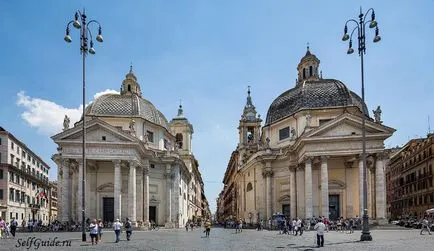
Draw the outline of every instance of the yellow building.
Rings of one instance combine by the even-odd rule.
[[[246,105],[238,127],[240,140],[236,150],[238,158],[236,162],[236,171],[233,179],[225,178],[225,190],[236,188],[232,193],[236,198],[237,217],[255,223],[259,219],[269,219],[274,214],[280,212],[293,218],[298,217],[307,218],[324,216],[334,219],[341,217],[354,217],[362,214],[362,162],[360,156],[362,152],[362,116],[366,116],[366,138],[368,193],[368,212],[370,217],[380,220],[386,218],[386,204],[384,170],[387,160],[384,151],[384,141],[392,135],[395,130],[382,124],[380,107],[374,113],[375,119],[370,118],[367,108],[360,97],[339,80],[323,78],[319,71],[319,60],[309,49],[298,65],[298,78],[294,87],[282,93],[273,101],[268,110],[265,125],[261,126],[262,121],[253,104],[249,88]],[[234,165],[228,165],[227,174],[232,173],[228,170]]]

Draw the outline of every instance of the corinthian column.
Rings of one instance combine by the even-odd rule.
[[[290,217],[292,218],[296,218],[297,212],[296,213],[297,208],[296,199],[296,167],[290,167],[290,208]]]
[[[68,222],[70,218],[70,214],[69,210],[71,206],[71,199],[70,201],[71,195],[71,189],[69,185],[69,181],[70,177],[69,175],[70,171],[70,161],[67,159],[65,159],[61,161],[62,169],[62,178],[61,183],[62,181],[62,195],[61,193],[62,199],[61,198],[62,207],[61,205],[62,211],[62,217],[61,221],[64,222]]]
[[[113,160],[114,166],[114,215],[115,219],[113,220],[120,219],[121,219],[121,172],[120,168],[121,162],[120,160],[115,160],[114,162]]]
[[[129,164],[129,174],[128,197],[129,217],[132,223],[135,224],[136,222],[136,169],[137,163],[134,161],[130,161]]]
[[[171,166],[170,164],[166,164],[166,174],[165,172],[166,180],[166,226],[167,224],[170,228],[171,227],[172,219],[171,205],[172,195],[172,190],[171,170]]]
[[[272,216],[272,197],[271,182],[271,178],[273,174],[273,172],[271,168],[271,162],[269,161],[267,161],[264,168],[262,173],[264,178],[265,178],[266,192],[266,217],[269,218]]]
[[[363,203],[364,199],[363,201],[364,196],[363,189],[363,163],[362,156],[359,156],[359,166],[358,164],[359,170],[359,217],[362,217],[363,213],[364,206]]]
[[[147,161],[144,166],[143,171],[143,221],[147,226],[149,223],[149,162]]]
[[[76,214],[77,221],[80,221],[82,214],[83,207],[82,203],[83,187],[83,181],[82,183],[83,177],[83,162],[80,158],[80,160],[77,160],[79,165],[78,166],[78,174],[77,178],[78,190],[76,197],[76,205],[77,205],[76,209],[77,215]]]
[[[313,210],[312,188],[312,159],[308,157],[305,162],[305,218],[312,218]]]
[[[384,167],[383,158],[384,158],[383,154],[377,154],[376,164],[375,169],[376,167],[376,178],[375,176],[376,184],[376,213],[377,219],[385,219],[385,205],[385,187],[384,180],[385,182],[384,173]]]
[[[329,201],[328,182],[328,165],[327,161],[328,157],[322,155],[321,160],[321,198],[322,216],[329,218]]]

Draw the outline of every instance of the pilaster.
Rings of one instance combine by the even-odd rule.
[[[323,217],[329,218],[329,201],[328,182],[328,165],[327,160],[328,162],[328,157],[326,156],[322,156],[321,159],[321,204],[322,212],[321,212]]]
[[[128,196],[129,217],[133,225],[137,224],[136,223],[136,172],[136,166],[139,164],[135,161],[130,161],[129,164],[129,175]]]
[[[115,160],[113,161],[114,165],[114,217],[115,217],[114,221],[117,219],[122,219],[121,214],[121,166],[121,161],[119,160]]]
[[[296,197],[296,167],[291,167],[289,168],[290,174],[290,216],[292,219],[297,217],[297,211],[296,213],[297,208]]]

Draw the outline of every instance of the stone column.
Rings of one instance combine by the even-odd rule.
[[[149,224],[149,162],[145,162],[145,164],[143,168],[143,221],[145,225],[145,226]]]
[[[112,162],[114,163],[114,215],[115,219],[113,220],[119,219],[121,220],[121,172],[121,162],[120,160],[116,160]]]
[[[345,162],[345,175],[346,191],[345,189],[346,195],[346,204],[347,218],[352,218],[354,217],[353,213],[352,190],[352,170],[353,162]]]
[[[375,185],[376,189],[375,193],[377,217],[378,220],[387,218],[386,217],[386,201],[384,197],[385,192],[384,175],[384,165],[383,158],[384,158],[383,154],[377,154],[377,161],[375,164]]]
[[[77,178],[78,190],[76,197],[76,205],[77,205],[76,209],[77,215],[76,214],[77,221],[80,221],[81,223],[82,215],[82,209],[83,211],[82,204],[83,186],[83,181],[82,183],[83,177],[83,162],[81,158],[79,161],[78,159],[78,174]]]
[[[172,226],[172,218],[171,205],[172,193],[172,189],[171,170],[171,166],[170,164],[166,164],[166,171],[165,175],[166,181],[166,222],[165,226],[171,228]]]
[[[62,216],[61,221],[64,222],[68,222],[70,219],[70,214],[69,210],[71,205],[70,194],[71,189],[69,185],[70,184],[69,180],[70,180],[69,172],[70,174],[70,161],[67,159],[63,159],[61,163],[62,167],[62,172],[63,176],[62,181],[62,192],[61,197],[62,195],[62,202],[61,200],[62,206]]]
[[[329,218],[329,201],[328,182],[328,165],[327,161],[328,157],[322,155],[321,160],[321,200],[322,216]]]
[[[266,191],[266,219],[267,219],[271,218],[273,213],[272,210],[272,195],[271,182],[271,178],[273,174],[273,172],[271,168],[271,162],[269,161],[267,161],[265,167],[263,171],[263,176],[265,179]]]
[[[363,191],[363,162],[361,154],[359,157],[359,166],[358,164],[359,170],[359,217],[362,217],[363,215],[363,206],[364,208],[363,201],[364,196]]]
[[[128,195],[128,199],[129,217],[133,225],[137,224],[136,223],[136,168],[137,164],[136,161],[130,161],[129,164],[129,176]]]
[[[305,161],[305,218],[312,218],[313,209],[312,192],[312,160],[309,156]]]
[[[297,208],[296,199],[296,167],[290,167],[289,172],[290,170],[290,217],[292,218],[296,218],[297,212],[296,213]]]

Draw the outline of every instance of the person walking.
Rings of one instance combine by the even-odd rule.
[[[90,230],[90,236],[92,244],[93,245],[98,243],[98,229],[99,229],[98,225],[96,221],[96,219],[93,219],[89,226]]]
[[[209,238],[210,232],[211,222],[208,220],[207,220],[204,225],[205,227],[205,229],[206,237]]]
[[[125,228],[126,232],[126,237],[127,241],[131,241],[130,240],[132,233],[132,224],[129,218],[126,218]]]
[[[101,242],[102,240],[103,229],[104,225],[101,219],[99,219],[98,222],[98,242]]]
[[[119,238],[122,225],[119,220],[120,219],[116,219],[115,223],[113,223],[113,225],[115,233],[116,240],[114,241],[117,243],[119,242]]]
[[[0,216],[0,238],[3,238],[3,236],[5,228],[6,224],[5,226],[5,222]]]
[[[10,224],[10,231],[13,237],[15,237],[15,235],[18,224],[17,219],[16,221],[15,217],[13,217]]]
[[[422,227],[420,233],[420,235],[423,235],[423,232],[426,228],[426,232],[427,230],[430,236],[431,234],[430,229],[429,222],[426,216],[425,216],[423,220],[422,221]]]
[[[319,247],[323,247],[324,245],[324,238],[325,224],[324,224],[321,219],[314,227],[315,231],[316,229],[317,235],[317,246]]]

